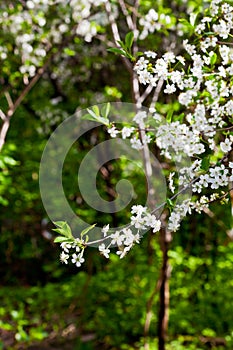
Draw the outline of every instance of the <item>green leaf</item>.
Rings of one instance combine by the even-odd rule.
[[[167,198],[166,201],[169,209],[172,209],[174,206],[174,204],[170,198]]]
[[[197,16],[197,13],[191,13],[190,16],[190,23],[194,28],[196,20]]]
[[[87,120],[98,122],[101,124],[108,126],[110,126],[110,122],[108,118],[100,117],[97,116],[92,113],[93,114],[86,114],[80,119]]]
[[[127,48],[124,42],[120,40],[116,42],[125,50],[126,52],[127,50]]]
[[[69,48],[64,48],[64,53],[68,55],[69,56],[75,56],[76,52],[73,50]]]
[[[170,123],[171,123],[173,114],[173,110],[169,110],[171,111],[168,111],[166,118],[167,122]]]
[[[209,157],[204,157],[202,160],[201,165],[201,169],[205,171],[207,171],[209,169],[210,165],[210,157],[208,156]]]
[[[126,56],[126,54],[124,50],[117,48],[110,48],[108,49],[107,50],[107,51],[112,52],[118,54],[122,54],[120,55]]]
[[[97,105],[94,105],[92,108],[93,111],[97,117],[100,117],[100,113],[99,108]]]
[[[134,34],[131,30],[131,32],[127,33],[125,39],[126,48],[130,51],[133,44],[134,38]]]
[[[217,59],[217,54],[215,53],[213,53],[210,59],[210,64],[213,65],[216,63]]]
[[[111,105],[108,101],[108,103],[106,103],[103,107],[101,111],[101,113],[105,119],[108,119],[109,112],[110,112]]]
[[[83,115],[81,119],[84,120],[96,121],[97,123],[97,119],[95,115],[93,118],[93,116],[89,114],[85,114],[84,117]]]
[[[92,224],[94,225],[89,226],[81,232],[81,237],[82,239],[84,235],[85,235],[96,226],[96,224]]]
[[[97,115],[96,114],[93,110],[87,108],[87,110],[92,117],[96,120],[97,120],[99,116]]]
[[[64,236],[68,238],[72,239],[74,238],[72,234],[71,229],[67,222],[63,221],[57,221],[59,222],[54,222],[54,225],[58,227],[58,228],[52,230],[56,232],[57,232],[63,236]]]
[[[54,243],[60,243],[65,242],[70,243],[74,242],[72,240],[68,239],[67,238],[62,236],[59,236],[54,239]]]

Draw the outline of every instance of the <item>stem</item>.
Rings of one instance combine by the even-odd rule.
[[[156,283],[150,297],[147,302],[146,307],[146,317],[144,327],[144,340],[145,338],[144,348],[145,350],[149,350],[149,346],[148,339],[149,331],[151,322],[152,314],[152,310],[154,299],[157,293],[161,288],[162,282],[162,276],[160,276],[160,277]]]
[[[158,339],[159,343],[158,346],[158,350],[165,350],[165,346],[167,337],[168,330],[169,310],[169,303],[170,299],[169,288],[169,281],[171,270],[169,263],[168,253],[170,244],[172,237],[170,233],[163,227],[160,231],[160,245],[162,253],[162,257],[161,280],[161,285],[159,293],[159,303],[158,326]]]
[[[9,93],[7,93],[6,98],[8,102],[9,106],[9,108],[6,115],[5,114],[5,119],[3,122],[0,133],[0,152],[5,142],[6,137],[10,124],[10,120],[12,116],[23,100],[36,83],[42,75],[44,72],[48,64],[48,60],[41,69],[39,69],[37,73],[31,80],[29,83],[23,90],[19,96],[13,104],[13,102],[10,97]]]

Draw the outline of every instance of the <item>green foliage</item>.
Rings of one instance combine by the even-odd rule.
[[[99,122],[101,124],[108,126],[110,125],[110,121],[109,121],[108,117],[110,110],[110,103],[108,103],[101,109],[103,110],[99,111],[99,107],[97,105],[93,106],[92,105],[92,110],[87,108],[87,110],[89,114],[84,115],[82,118],[83,120],[87,120]]]
[[[27,8],[26,2],[17,3],[12,1],[0,4],[0,17],[19,15],[22,25],[20,35],[33,35],[33,48],[51,48],[48,57],[38,56],[37,68],[42,67],[46,58],[50,59],[45,73],[26,97],[13,116],[6,142],[0,157],[0,223],[1,284],[0,293],[0,331],[12,332],[13,342],[12,349],[27,348],[32,342],[39,342],[53,335],[66,344],[67,338],[61,334],[72,324],[77,331],[76,349],[144,349],[143,329],[145,321],[146,305],[158,278],[161,264],[161,253],[157,239],[145,237],[143,244],[132,251],[126,260],[117,260],[116,256],[111,256],[109,265],[93,248],[88,254],[87,260],[82,270],[78,272],[71,267],[65,269],[58,261],[58,247],[52,243],[72,242],[74,238],[67,222],[56,222],[58,237],[52,232],[52,224],[48,221],[40,198],[38,178],[40,160],[46,141],[57,126],[78,108],[82,109],[91,105],[85,118],[109,126],[110,101],[131,102],[131,89],[128,72],[122,68],[119,54],[133,62],[136,58],[133,49],[134,35],[132,31],[127,33],[126,24],[121,15],[118,19],[122,40],[118,42],[119,46],[107,49],[108,41],[112,39],[109,27],[98,26],[98,31],[105,38],[105,42],[94,39],[91,44],[78,37],[73,38],[74,19],[70,17],[70,7],[61,2],[46,12],[41,11],[34,15],[31,24],[23,15]],[[232,290],[233,247],[231,237],[232,220],[229,203],[220,208],[214,204],[210,206],[210,218],[192,217],[183,223],[181,233],[175,236],[169,256],[172,267],[171,282],[171,302],[168,350],[203,350],[209,346],[202,343],[200,337],[224,337],[229,350],[233,349]],[[140,0],[140,11],[146,15],[152,4],[159,16],[168,14],[171,22],[162,24],[156,35],[149,34],[147,39],[137,40],[140,52],[151,46],[160,57],[167,48],[174,46],[175,24],[179,21],[180,29],[188,36],[193,35],[197,10],[203,10],[203,0],[172,1],[159,1]],[[94,143],[101,142],[106,136],[106,131],[96,128],[72,147],[67,156],[63,169],[64,192],[71,206],[86,222],[106,224],[126,224],[129,218],[128,209],[116,214],[97,213],[82,202],[79,191],[74,184],[74,175],[77,171],[77,166]],[[11,21],[9,17],[5,32],[1,26],[0,46],[1,54],[0,62],[1,80],[0,103],[3,110],[7,110],[6,92],[10,91],[13,102],[17,99],[30,80],[30,75],[19,72],[19,67],[23,64],[27,69],[34,64],[30,57],[22,63],[22,45],[16,50],[15,36],[8,29]],[[114,200],[115,186],[120,178],[130,179],[135,189],[135,195],[132,202],[147,202],[143,185],[146,181],[140,162],[128,162],[127,156],[121,159],[106,165],[107,179],[98,174],[101,196],[111,193],[106,200]],[[170,96],[164,96],[155,106],[158,112],[169,121],[185,120],[183,111],[176,99],[172,100]],[[158,293],[153,302],[149,344],[153,350],[157,348],[157,327]],[[58,46],[56,34],[61,20],[68,17],[69,31],[62,33],[62,45]],[[83,344],[78,335],[95,334],[95,341]],[[201,167],[205,172],[213,160],[207,154],[202,160]],[[216,64],[218,56],[214,52],[210,58],[212,66]],[[82,231],[81,236],[87,237],[94,225]],[[41,27],[38,23],[39,19],[46,19],[46,24]],[[176,51],[182,51],[178,37]],[[167,201],[168,208],[173,209],[173,201]],[[104,103],[103,109],[99,110],[97,103]],[[5,60],[3,48],[8,49]],[[3,340],[0,340],[0,349],[4,347]],[[126,10],[134,12],[130,5]],[[107,54],[107,50],[117,55]]]
[[[129,59],[133,62],[137,59],[132,55],[132,47],[134,40],[134,33],[132,32],[128,32],[125,37],[125,41],[118,41],[118,43],[121,48],[122,49],[116,48],[109,48],[108,51],[111,52],[121,55]],[[136,56],[140,56],[141,53],[139,52],[138,51]]]

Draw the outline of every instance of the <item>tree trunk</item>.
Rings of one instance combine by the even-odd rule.
[[[163,256],[161,274],[161,284],[159,292],[159,304],[158,327],[158,339],[159,343],[158,350],[165,350],[167,335],[168,328],[169,310],[169,289],[170,267],[169,263],[168,254],[169,247],[171,240],[171,233],[167,232],[166,228],[162,228],[160,232],[160,244]]]

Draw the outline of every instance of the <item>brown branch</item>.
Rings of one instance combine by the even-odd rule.
[[[118,41],[120,41],[121,40],[117,24],[114,17],[112,10],[111,5],[109,1],[106,1],[105,6],[111,28],[111,29],[113,36],[114,41],[116,46],[119,47],[119,45]],[[126,57],[122,56],[120,56],[126,68],[132,76],[132,66],[128,59]]]
[[[144,325],[144,340],[145,338],[144,348],[145,350],[149,350],[149,346],[148,339],[149,331],[151,322],[152,314],[153,316],[152,310],[154,299],[156,295],[160,289],[162,284],[162,276],[161,274],[159,278],[157,281],[149,298],[146,304],[146,317]]]
[[[217,41],[217,43],[221,45],[221,44],[226,45],[228,45],[233,46],[233,43],[231,42],[227,42]]]
[[[122,12],[124,15],[126,19],[127,24],[130,30],[134,30],[135,28],[135,26],[131,16],[130,16],[128,11],[127,10],[124,0],[118,0],[119,4],[121,8]]]
[[[1,116],[3,120],[3,122],[0,133],[0,151],[1,151],[5,142],[6,137],[10,124],[10,120],[12,116],[23,100],[33,87],[42,75],[44,72],[50,60],[47,60],[43,67],[39,68],[37,73],[36,74],[31,80],[29,83],[23,90],[15,102],[13,102],[8,92],[4,94],[6,94],[7,101],[9,105],[9,108],[6,114],[6,116],[1,110]],[[5,116],[5,118],[2,117]]]
[[[139,99],[140,103],[143,103],[150,94],[152,92],[153,88],[153,87],[152,85],[148,85],[144,92],[143,93],[140,97]]]
[[[161,79],[159,80],[153,95],[150,105],[150,107],[153,107],[154,105],[157,101],[159,97],[159,95],[161,91],[163,84],[164,80],[163,78],[159,78]]]
[[[9,92],[7,91],[6,90],[5,95],[6,99],[10,109],[11,108],[13,107],[13,101],[11,97]]]

